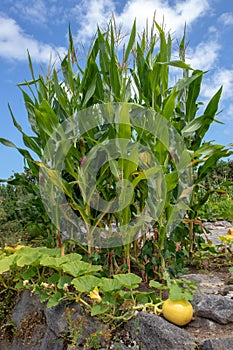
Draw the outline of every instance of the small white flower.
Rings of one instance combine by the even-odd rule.
[[[24,280],[23,282],[23,286],[25,286],[29,284],[29,280]]]
[[[63,286],[63,290],[67,292],[68,290],[68,283],[65,283]]]
[[[41,285],[41,287],[48,288],[49,286],[49,284],[45,282],[42,282]]]

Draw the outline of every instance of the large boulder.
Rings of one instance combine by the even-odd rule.
[[[63,350],[63,342],[59,341],[54,331],[48,327],[45,313],[46,307],[44,303],[40,303],[39,296],[35,295],[31,296],[29,291],[26,291],[21,294],[12,314],[12,320],[14,323],[16,328],[16,332],[12,339],[12,341],[4,344],[0,344],[0,349],[13,350],[30,350],[34,349],[39,350]],[[57,318],[56,323],[59,322]]]
[[[188,274],[182,276],[184,279],[197,283],[198,287],[198,292],[206,294],[222,294],[223,291],[225,286],[224,281],[221,280],[217,277],[210,274]]]
[[[195,341],[193,337],[187,332],[183,329],[176,326],[168,322],[160,316],[143,312],[139,312],[137,316],[129,321],[125,326],[131,334],[132,338],[137,339],[137,341],[140,345],[140,350],[192,350],[196,348]]]
[[[203,342],[202,347],[201,345],[201,350],[229,350],[233,349],[233,338],[223,338],[219,339],[217,338],[215,339],[209,339]]]
[[[47,308],[45,303],[40,303],[39,296],[35,295],[31,296],[29,291],[25,291],[21,294],[12,314],[12,321],[14,322],[16,330],[15,334],[10,342],[0,342],[0,350],[11,350],[63,350],[64,346],[67,342],[67,335],[68,335],[74,338],[79,335],[80,335],[78,339],[73,339],[79,346],[81,350],[87,337],[96,332],[103,329],[103,325],[95,318],[89,316],[84,313],[80,305],[76,303],[71,304],[67,307],[66,303],[61,303],[56,306],[51,308]],[[69,310],[71,315],[70,326],[68,319],[69,318],[68,314]],[[73,334],[70,334],[71,328],[72,327]]]
[[[204,295],[198,294],[200,295],[196,295],[194,299],[193,304],[195,311],[195,315],[210,319],[220,324],[224,324],[233,323],[233,300],[227,297],[225,297],[221,295],[208,295],[202,294]]]

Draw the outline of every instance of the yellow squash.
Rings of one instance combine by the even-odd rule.
[[[193,316],[193,308],[190,302],[187,301],[183,299],[181,300],[174,300],[168,299],[163,303],[162,310],[163,316],[169,321],[179,326],[183,326],[187,324],[192,320]]]

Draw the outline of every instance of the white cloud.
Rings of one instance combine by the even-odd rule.
[[[25,34],[21,27],[18,25],[14,19],[5,17],[0,15],[0,57],[9,60],[19,60],[17,61],[27,60],[27,49],[30,54],[33,61],[43,63],[48,63],[51,55],[53,60],[58,56],[58,52],[61,55],[66,51],[65,48],[60,47],[56,48],[44,43],[40,42],[36,40],[31,36]]]
[[[186,20],[194,21],[192,20],[194,20],[201,15],[202,15],[210,8],[209,3],[207,0],[185,0],[187,1],[183,1],[177,2],[176,9],[177,12],[181,14],[184,18]]]
[[[229,69],[222,68],[217,70],[209,77],[208,76],[204,79],[202,87],[202,96],[209,99],[210,98],[214,95],[220,87],[221,86],[223,86],[223,90],[221,100],[224,101],[230,98],[232,98],[233,84],[233,70]]]
[[[233,103],[228,105],[224,108],[224,109],[222,113],[223,117],[222,120],[225,122],[231,122],[233,125]],[[232,129],[228,130],[232,133]]]
[[[29,1],[22,1],[22,0],[19,2],[16,1],[12,7],[12,12],[20,15],[20,17],[34,24],[45,24],[47,20],[47,15],[49,12],[43,0],[30,1],[30,3],[27,2]]]
[[[190,48],[188,46],[187,53],[187,63],[189,63],[193,68],[203,70],[208,70],[212,68],[214,68],[220,52],[221,46],[217,41],[212,39],[206,42],[202,42],[198,44],[195,48],[196,49]]]
[[[233,24],[233,13],[231,12],[226,12],[224,13],[219,17],[219,21],[225,25],[226,26],[232,26]]]
[[[165,23],[167,31],[171,30],[177,34],[181,34],[183,32],[185,21],[190,26],[197,19],[208,11],[209,7],[209,0],[180,0],[176,2],[176,5],[171,6],[167,0],[130,0],[126,3],[121,12],[116,12],[115,0],[90,0],[89,2],[83,1],[73,9],[73,13],[78,16],[80,29],[77,34],[77,40],[85,42],[96,33],[96,24],[102,25],[107,23],[111,17],[113,11],[115,14],[117,24],[123,26],[123,30],[126,32],[131,28],[135,17],[137,20],[137,27],[139,32],[144,28],[147,20],[148,20],[150,26],[153,19],[154,12],[156,11],[156,21],[160,24]]]
[[[20,18],[24,23],[27,22],[35,26],[43,27],[49,29],[52,20],[53,25],[59,25],[64,23],[68,23],[71,18],[70,16],[70,12],[69,0],[64,1],[62,0],[6,0],[0,0],[0,12],[2,6],[2,11],[15,18]]]
[[[223,131],[225,135],[227,135],[232,136],[233,124],[233,104],[228,104],[230,105],[224,105],[223,112],[222,110],[221,117],[221,121],[223,121],[226,127],[225,126]],[[233,138],[229,139],[232,140],[232,139]],[[232,141],[231,142],[232,144]]]
[[[79,29],[76,36],[76,42],[85,42],[89,39],[93,37],[97,29],[97,25],[100,27],[106,27],[115,9],[114,0],[96,0],[86,1],[84,0],[72,9],[72,15],[77,17],[78,21]]]

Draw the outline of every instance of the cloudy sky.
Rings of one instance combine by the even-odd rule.
[[[66,52],[68,26],[70,22],[77,45],[81,43],[85,46],[89,44],[96,30],[97,24],[104,27],[114,13],[118,25],[122,25],[124,32],[128,33],[135,17],[139,30],[144,27],[147,19],[151,22],[154,11],[156,11],[156,20],[160,23],[164,20],[166,27],[172,34],[174,41],[181,39],[185,22],[187,26],[187,37],[189,44],[187,54],[190,64],[196,69],[209,70],[205,76],[202,89],[202,101],[207,101],[223,84],[223,94],[221,102],[222,113],[217,117],[225,125],[215,124],[208,133],[206,140],[214,140],[218,143],[225,145],[233,143],[233,4],[232,0],[132,0],[128,1],[116,0],[36,0],[0,0],[0,71],[1,83],[0,114],[0,137],[9,139],[18,145],[22,146],[21,137],[13,125],[7,105],[9,103],[18,121],[26,131],[30,132],[22,97],[17,84],[31,78],[28,66],[27,55],[27,50],[29,51],[36,70],[45,73],[51,54],[54,60]],[[15,172],[23,170],[23,160],[16,150],[10,149],[0,145],[0,178],[8,178]]]

